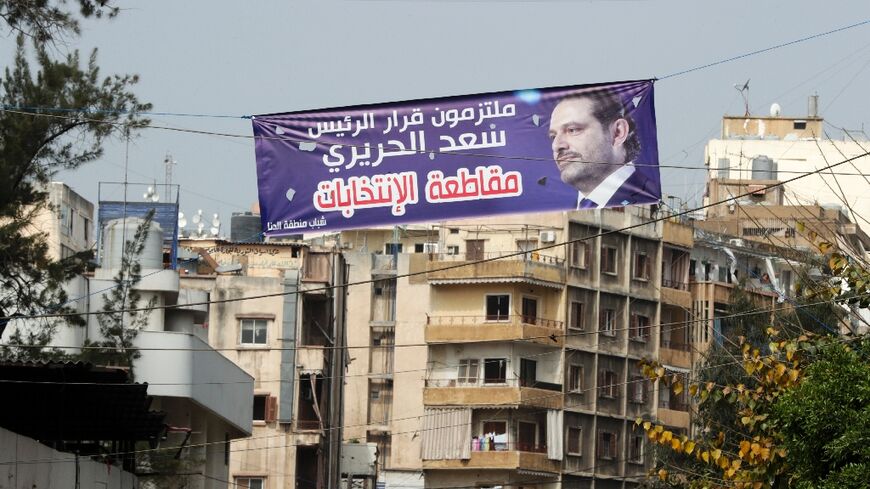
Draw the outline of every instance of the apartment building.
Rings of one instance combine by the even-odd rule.
[[[848,205],[847,215],[853,222],[870,211],[870,198],[866,197],[868,185],[864,178],[856,178],[870,156],[863,156],[870,148],[870,144],[862,131],[840,131],[832,128],[818,112],[818,96],[810,96],[806,115],[785,116],[777,104],[772,107],[769,115],[723,116],[722,131],[718,138],[709,140],[705,148],[705,163],[709,169],[707,181],[752,182],[757,200],[764,193],[765,182],[789,180],[809,172],[807,176],[785,183],[781,192],[784,205]],[[839,165],[829,171],[815,171],[848,159],[854,159],[849,163]],[[709,192],[707,202],[717,202],[713,192]],[[829,133],[843,134],[839,137],[829,137]]]
[[[344,332],[344,289],[335,285],[345,283],[345,266],[341,255],[329,249],[318,249],[296,242],[237,243],[216,239],[181,239],[179,246],[180,258],[190,260],[182,270],[182,284],[207,293],[214,302],[209,311],[207,329],[208,343],[254,378],[253,394],[244,401],[249,410],[253,429],[251,437],[232,442],[228,454],[230,482],[240,487],[259,489],[297,488],[318,489],[338,486],[342,434],[341,399],[346,358]]]
[[[687,325],[691,303],[689,288],[689,255],[693,238],[690,228],[675,222],[650,223],[650,208],[512,216],[396,228],[346,231],[338,237],[350,268],[351,282],[369,282],[348,288],[348,342],[350,355],[345,406],[345,436],[378,443],[380,455],[379,483],[387,487],[482,487],[511,486],[630,487],[643,478],[650,463],[642,434],[631,429],[636,418],[662,416],[667,424],[688,430],[688,409],[674,401],[660,410],[654,386],[640,376],[639,359],[661,357],[670,367],[687,370],[692,366]],[[668,329],[658,328],[663,316],[668,318]]]

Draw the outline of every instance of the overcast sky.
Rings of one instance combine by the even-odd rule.
[[[814,1],[549,1],[297,0],[242,2],[149,0],[116,2],[124,9],[115,20],[85,23],[82,37],[69,44],[86,52],[97,46],[102,73],[138,73],[142,79],[135,91],[142,100],[153,103],[155,111],[236,116],[504,90],[659,77],[724,58],[870,19],[870,1],[844,1],[829,5]],[[784,115],[806,115],[808,94],[819,93],[821,114],[835,125],[861,128],[870,116],[867,89],[870,83],[870,24],[753,57],[659,81],[655,87],[660,163],[691,166],[698,169],[663,169],[663,192],[696,203],[703,192],[703,142],[719,133],[722,114],[742,114],[744,105],[734,85],[750,79],[750,103],[754,113],[767,113],[772,102],[780,103]],[[177,162],[173,182],[181,184],[181,210],[189,214],[199,208],[223,216],[227,233],[230,212],[247,209],[258,199],[252,140],[148,129],[129,144],[130,181],[164,181],[163,158],[168,151]],[[124,179],[124,143],[108,145],[103,160],[57,176],[90,200],[97,201],[97,182]],[[251,136],[248,119],[153,117],[154,124]],[[14,39],[7,34],[5,56],[10,62]]]

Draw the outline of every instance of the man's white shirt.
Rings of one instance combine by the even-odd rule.
[[[586,196],[579,189],[576,209],[581,210],[581,204],[584,199],[589,200],[596,204],[596,208],[604,208],[610,200],[628,179],[632,176],[636,169],[633,162],[629,162],[612,173]]]

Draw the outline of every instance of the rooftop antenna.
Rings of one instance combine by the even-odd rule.
[[[744,102],[745,112],[745,118],[750,116],[749,102],[748,95],[749,87],[749,83],[750,79],[746,79],[748,80],[741,86],[740,84],[735,84],[734,88],[739,91],[742,97]]]
[[[173,166],[177,165],[177,161],[172,158],[171,154],[167,151],[164,161],[165,172],[166,196],[167,202],[171,202],[171,191]]]

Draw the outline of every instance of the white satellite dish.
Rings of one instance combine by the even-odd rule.
[[[202,212],[203,212],[200,208],[194,216],[193,215],[192,222],[195,224],[200,224],[202,220]]]
[[[780,116],[782,111],[781,106],[777,103],[773,103],[770,108],[770,116],[772,117],[776,117]]]
[[[217,237],[219,232],[219,228],[214,226],[210,228],[210,232],[212,236]]]
[[[186,218],[185,217],[183,212],[179,212],[178,219],[178,226],[181,230],[182,229],[186,227],[188,223]]]
[[[151,196],[151,200],[154,202],[158,202],[160,198],[159,194],[156,194],[156,193]]]
[[[214,215],[213,213],[212,226],[219,227],[220,227],[220,220],[218,214],[215,213]]]

